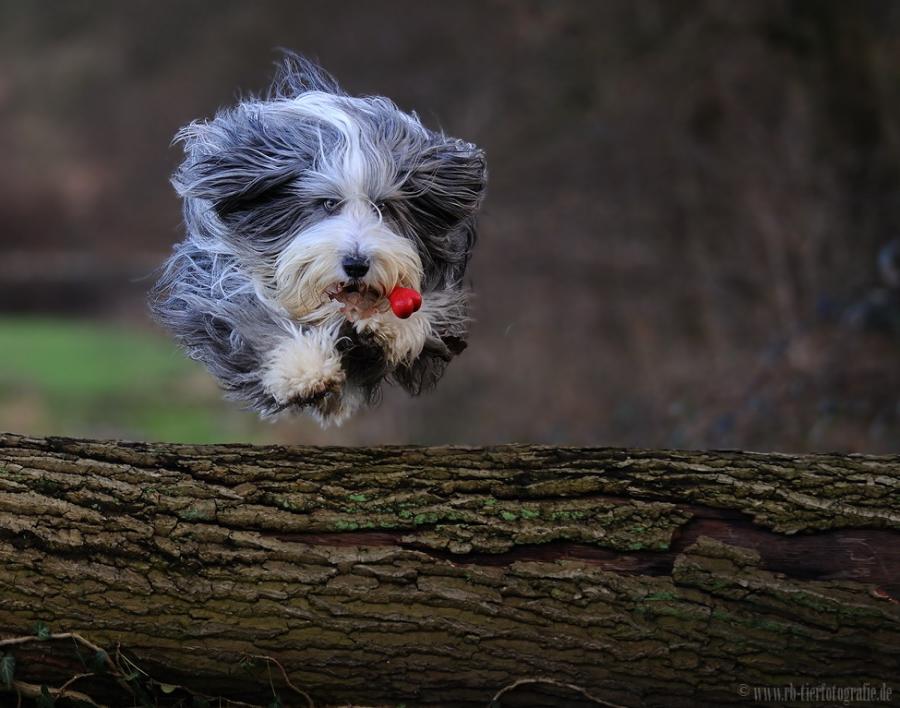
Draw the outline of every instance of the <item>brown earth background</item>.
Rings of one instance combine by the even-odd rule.
[[[900,452],[900,6],[891,2],[661,0],[433,2],[110,2],[0,2],[0,427],[18,432],[193,441],[230,440],[357,444],[506,442]],[[265,85],[280,45],[319,59],[353,93],[388,95],[435,127],[479,143],[489,154],[490,185],[470,281],[478,295],[469,349],[451,367],[437,391],[417,399],[387,390],[382,404],[340,428],[323,431],[305,420],[269,425],[222,402],[206,372],[186,362],[148,320],[143,300],[154,270],[180,235],[179,205],[167,181],[180,153],[168,144],[178,127]]]

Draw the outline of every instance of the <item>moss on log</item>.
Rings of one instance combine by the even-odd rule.
[[[188,691],[267,705],[276,692],[285,705],[308,705],[300,689],[316,704],[485,706],[506,687],[496,703],[506,705],[698,705],[747,703],[747,688],[810,684],[891,686],[900,696],[900,458],[851,455],[797,455],[508,446],[485,448],[350,448],[197,446],[32,438],[0,434],[0,640],[30,634],[39,621],[55,632],[76,632],[147,673],[143,689],[158,705],[189,705]],[[15,644],[16,681],[58,685],[84,669],[69,645],[50,641]],[[79,679],[76,689],[100,702],[123,706],[121,686],[100,674]]]

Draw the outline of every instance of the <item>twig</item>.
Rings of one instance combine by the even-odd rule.
[[[252,655],[252,654],[247,657],[264,660],[275,664],[280,671],[287,686],[297,694],[305,698],[309,707],[310,708],[315,708],[315,704],[308,694],[295,686],[290,680],[286,671],[281,663],[277,660],[275,658],[263,655]]]
[[[133,689],[122,678],[122,673],[119,666],[113,662],[108,653],[99,646],[88,640],[78,633],[70,632],[64,633],[53,633],[45,637],[30,635],[0,640],[0,647],[21,645],[29,643],[38,643],[50,641],[57,641],[70,639],[92,650],[96,655],[105,657],[105,662],[115,680],[134,697]]]
[[[72,639],[90,649],[99,655],[101,654],[106,657],[106,665],[113,671],[117,671],[118,667],[113,663],[109,656],[102,648],[86,639],[78,633],[65,632],[67,633],[55,633],[42,638],[35,635],[31,635],[11,638],[0,641],[0,647],[9,646],[20,645],[28,643],[41,643],[49,641]]]
[[[82,678],[90,677],[96,675],[92,672],[88,673],[77,674],[73,676],[58,688],[61,697],[72,683]]]
[[[133,697],[135,692],[124,678],[126,673],[137,672],[155,683],[159,683],[133,661],[122,653],[120,645],[117,641],[115,652],[115,660],[102,648],[76,632],[53,633],[45,637],[30,635],[0,640],[0,648],[49,641],[71,640],[93,651],[98,656],[102,656],[110,674]],[[66,697],[81,701],[97,708],[108,708],[98,703],[85,694],[69,689],[70,685],[77,680],[95,675],[94,673],[81,673],[73,676],[58,688],[47,688],[51,695],[57,698]],[[273,657],[262,655],[246,655],[250,658],[260,659],[277,666],[287,686],[293,691],[304,698],[310,708],[316,708],[310,696],[292,683],[283,665]],[[0,692],[16,690],[18,697],[17,708],[21,708],[22,695],[34,699],[41,695],[41,687],[27,682],[14,681],[9,689],[0,688]],[[169,684],[210,701],[217,701],[221,707],[223,699],[227,706],[234,706],[244,708],[265,708],[260,705],[222,697],[214,697],[192,691],[185,686]],[[269,671],[270,687],[274,689]]]
[[[542,684],[565,688],[575,691],[596,704],[610,708],[627,708],[624,706],[606,701],[594,696],[584,689],[576,685],[558,681],[553,679],[541,677],[520,679],[503,688],[494,695],[489,705],[495,705],[504,694],[517,688],[522,685],[535,684]]]
[[[14,680],[9,688],[0,686],[0,692],[8,692],[15,691],[18,695],[18,700],[17,705],[21,706],[21,698],[23,695],[29,698],[39,698],[42,694],[42,686],[17,680]],[[74,700],[82,702],[95,708],[109,708],[104,704],[97,703],[89,696],[83,693],[76,691],[67,689],[65,697]],[[59,688],[49,688],[48,686],[47,691],[52,698],[57,699],[63,697],[63,689]]]

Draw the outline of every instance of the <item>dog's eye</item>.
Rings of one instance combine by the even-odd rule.
[[[337,200],[328,198],[330,199],[325,199],[320,202],[321,208],[328,214],[332,214],[337,211],[340,204]]]

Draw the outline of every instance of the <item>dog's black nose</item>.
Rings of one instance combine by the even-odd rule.
[[[353,255],[344,257],[342,264],[343,269],[349,278],[361,278],[365,276],[369,269],[369,264],[368,259],[359,255]]]

